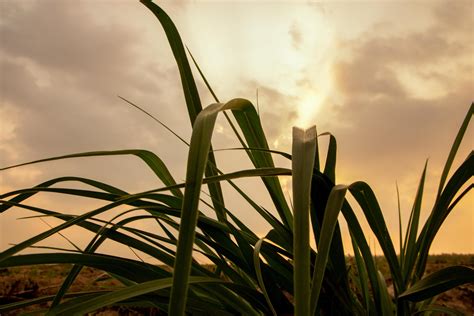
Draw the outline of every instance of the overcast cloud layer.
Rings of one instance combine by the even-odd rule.
[[[289,151],[291,127],[296,124],[317,124],[319,132],[330,131],[338,138],[339,182],[367,181],[374,187],[386,215],[391,232],[397,232],[397,224],[395,180],[400,185],[403,213],[406,221],[425,160],[430,157],[427,189],[433,192],[451,143],[473,98],[474,44],[473,2],[389,3],[351,3],[321,4],[283,3],[163,3],[221,99],[245,97],[255,102],[258,88],[259,110],[272,147]],[[154,151],[167,163],[178,181],[185,177],[186,147],[161,127],[116,97],[123,96],[143,106],[188,140],[191,131],[180,86],[178,73],[164,34],[152,15],[136,1],[118,1],[114,7],[107,1],[46,1],[1,1],[0,6],[0,167],[51,156],[84,151],[142,148]],[[0,192],[34,185],[51,178],[64,175],[87,176],[135,191],[158,187],[159,183],[136,158],[125,157],[71,160],[24,167],[0,173]],[[472,197],[451,215],[433,247],[434,252],[474,252]],[[15,211],[1,216],[0,250],[46,228],[45,224],[36,220],[15,221],[25,213]],[[92,206],[91,202],[71,203],[51,196],[35,199],[38,204],[78,213]],[[236,145],[223,121],[218,121],[214,141],[215,148],[232,147]],[[219,153],[223,170],[233,170],[247,165],[235,154]],[[264,204],[270,206],[257,182],[250,182],[251,193]],[[472,148],[473,132],[471,128],[462,149],[462,159]],[[213,102],[202,83],[198,82],[204,105]],[[267,229],[258,222],[251,223],[263,235]],[[242,211],[244,221],[255,218],[252,213]],[[80,239],[75,230],[69,234]]]

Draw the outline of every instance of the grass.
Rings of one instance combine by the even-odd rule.
[[[189,147],[185,183],[177,183],[157,154],[144,150],[128,150],[92,152],[48,158],[27,164],[81,157],[127,155],[134,155],[143,160],[163,183],[162,187],[134,194],[97,180],[74,177],[61,177],[27,188],[0,195],[0,213],[16,207],[61,219],[63,223],[7,249],[0,254],[0,268],[47,264],[73,264],[71,269],[55,295],[41,298],[49,303],[46,315],[63,315],[84,314],[109,305],[124,304],[153,307],[173,315],[195,314],[220,315],[394,315],[407,315],[430,310],[456,314],[456,311],[432,304],[438,294],[454,287],[474,281],[474,269],[464,266],[449,266],[429,275],[425,275],[430,246],[444,221],[457,204],[474,187],[469,182],[474,169],[474,158],[472,153],[452,171],[454,159],[472,117],[474,105],[470,107],[456,137],[443,170],[435,203],[426,222],[420,224],[420,212],[423,196],[426,167],[423,171],[406,232],[397,254],[376,197],[369,185],[360,181],[347,185],[335,184],[337,141],[329,132],[317,135],[315,127],[306,130],[294,129],[292,154],[272,151],[269,147],[258,113],[250,101],[237,98],[224,103],[219,102],[199,67],[198,72],[217,101],[203,109],[185,49],[175,25],[166,13],[152,1],[142,0],[164,29],[178,67],[189,116],[193,129]],[[254,167],[225,175],[219,169],[210,143],[217,115],[224,115]],[[77,216],[65,214],[27,204],[28,198],[45,192],[101,200],[107,204]],[[86,247],[40,254],[20,254],[46,238],[72,226],[81,227],[96,234]],[[220,182],[227,182],[271,228],[263,238],[258,236],[227,207]],[[70,288],[85,266],[101,270],[121,284],[121,288],[110,291],[77,292]],[[352,195],[381,246],[388,270],[382,273],[352,206],[345,198],[346,194]],[[261,179],[273,203],[272,211],[263,208],[250,198],[234,179],[256,177]],[[97,249],[109,239],[147,255],[163,265],[98,253]],[[349,226],[357,274],[350,274],[337,218],[341,212]],[[293,185],[292,208],[286,200],[277,176],[291,176]],[[330,137],[324,168],[320,165],[319,137]],[[149,219],[156,221],[156,230],[146,231],[132,227],[132,222]],[[37,299],[0,306],[0,312],[37,304]],[[292,161],[291,169],[274,167],[273,155],[278,155]],[[100,215],[122,207],[128,208],[110,221],[101,220]],[[198,252],[216,267],[211,271],[192,257]],[[206,216],[200,209],[203,204],[215,211],[215,217]],[[202,185],[209,186],[210,202],[202,198]],[[88,189],[66,187],[71,181],[87,185]],[[316,242],[316,250],[310,247],[311,232]],[[147,215],[136,215],[137,210],[145,210]],[[392,284],[385,282],[388,273]],[[0,169],[18,167],[25,164]]]
[[[71,265],[41,265],[9,268],[0,271],[0,296],[2,300],[1,305],[17,301],[54,295],[61,284],[71,269]],[[109,290],[116,289],[122,285],[116,280],[105,275],[99,270],[85,267],[78,276],[72,285],[71,290],[76,292],[80,291]],[[455,308],[467,314],[474,309],[472,298],[474,284],[467,284],[443,293],[436,298],[436,304],[445,307]],[[430,255],[428,259],[427,270],[431,273],[451,265],[463,265],[474,267],[474,255],[442,254],[444,255]],[[163,315],[152,307],[118,304],[94,311],[89,315],[154,315]],[[44,303],[5,313],[5,315],[15,315],[48,308],[48,303]],[[379,268],[383,275],[389,276],[388,265],[382,256],[377,256],[375,259]],[[354,272],[356,268],[353,256],[346,258],[350,273]],[[212,271],[216,268],[209,264],[206,268]],[[388,277],[386,281],[390,288],[391,281]],[[351,275],[351,287],[354,286]]]

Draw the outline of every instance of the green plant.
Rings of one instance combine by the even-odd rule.
[[[16,266],[55,263],[73,263],[73,267],[55,296],[39,298],[1,306],[0,313],[43,302],[51,302],[47,315],[81,314],[112,304],[131,304],[157,307],[173,316],[188,313],[219,315],[289,315],[332,314],[336,315],[395,314],[405,315],[418,311],[436,309],[430,302],[436,295],[456,285],[474,281],[474,270],[464,267],[446,268],[423,279],[429,248],[442,223],[462,197],[472,189],[472,184],[465,187],[472,175],[474,159],[472,154],[448,177],[454,158],[473,113],[471,106],[451,150],[441,179],[436,202],[426,223],[418,235],[420,210],[426,167],[423,172],[403,244],[397,256],[381,210],[372,189],[365,182],[356,182],[348,186],[335,185],[336,155],[336,138],[327,132],[318,136],[314,127],[307,130],[294,129],[292,154],[270,150],[258,115],[252,103],[242,98],[220,103],[199,69],[201,76],[217,102],[203,109],[183,44],[172,21],[160,7],[148,0],[141,2],[156,16],[164,29],[178,66],[187,107],[193,130],[189,147],[186,181],[178,184],[158,156],[146,150],[131,150],[88,152],[40,160],[33,163],[80,157],[134,155],[143,160],[163,183],[163,187],[132,195],[107,183],[76,177],[55,178],[31,188],[5,193],[0,196],[0,212],[18,207],[61,219],[63,223],[0,253],[0,268]],[[213,154],[211,139],[216,118],[220,113],[224,114],[253,165],[253,169],[224,174],[220,172]],[[68,215],[26,204],[27,198],[43,192],[48,192],[102,200],[109,204],[78,216]],[[95,236],[84,250],[70,249],[55,253],[33,254],[17,254],[46,238],[74,225],[90,230]],[[272,228],[265,237],[260,238],[226,207],[220,184],[227,181]],[[384,253],[394,285],[394,298],[389,295],[384,277],[378,270],[361,226],[351,206],[345,198],[346,192],[351,193],[361,208]],[[68,293],[69,288],[84,265],[103,270],[123,284],[123,288],[105,291]],[[232,180],[243,177],[260,177],[274,204],[274,213],[266,210],[253,201]],[[340,211],[349,225],[358,273],[357,289],[351,288],[341,234],[337,219]],[[98,246],[109,239],[140,251],[164,264],[154,265],[146,262],[97,253]],[[288,205],[277,176],[291,176],[293,180],[293,213]],[[131,227],[129,223],[150,218],[157,222],[157,231],[146,231]],[[324,170],[320,167],[318,137],[330,137]],[[292,169],[276,168],[271,155],[280,155],[292,161]],[[123,206],[129,207],[110,221],[101,220],[98,215]],[[200,252],[214,265],[214,271],[193,259],[193,252]],[[216,211],[216,219],[206,216],[198,210],[200,201]],[[57,186],[71,181],[86,184],[91,189],[77,189]],[[208,184],[211,204],[201,198],[201,187]],[[318,249],[311,249],[309,240],[312,229]],[[148,215],[133,215],[136,210],[146,210]],[[239,126],[234,126],[226,110],[231,113]]]

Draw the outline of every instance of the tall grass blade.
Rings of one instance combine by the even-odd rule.
[[[310,303],[310,315],[314,315],[316,311],[317,306],[327,262],[331,243],[338,216],[344,201],[346,192],[348,187],[344,185],[336,185],[331,191],[325,211],[321,231],[320,240],[318,246],[318,253],[314,267],[314,269],[311,286]]]
[[[268,295],[262,273],[261,269],[260,260],[261,262],[260,255],[260,251],[264,238],[260,238],[255,245],[253,259],[254,257],[254,264],[258,283],[268,305],[273,315],[276,316],[277,314]]]
[[[242,131],[249,148],[253,148],[269,150],[269,148],[260,119],[254,107],[250,101],[239,99],[242,104],[238,110],[231,110],[239,126]],[[291,230],[293,221],[292,215],[285,198],[279,181],[277,178],[269,178],[267,179],[262,179],[267,189],[279,215],[285,226]],[[249,157],[256,168],[274,167],[274,163],[271,154],[267,151],[260,151],[248,151]]]
[[[170,17],[157,5],[150,0],[141,0],[140,2],[146,6],[155,16],[163,27],[178,67],[180,75],[182,86],[191,123],[193,128],[198,115],[202,110],[202,106],[196,85],[186,54],[181,38],[177,29]],[[213,183],[208,185],[211,196],[212,194],[214,208],[217,216],[220,220],[225,221],[224,200],[222,190],[219,183]],[[206,164],[206,176],[212,176],[217,174],[215,157],[212,151],[208,155],[209,165]]]
[[[377,271],[377,275],[379,283],[380,294],[382,305],[382,314],[383,316],[387,316],[394,315],[393,305],[392,301],[388,292],[388,288],[383,275],[380,271]]]
[[[469,125],[471,119],[474,113],[474,103],[471,104],[455,139],[451,148],[440,179],[440,182],[437,194],[437,200],[440,196],[452,165],[465,133]]]
[[[336,174],[335,174],[337,155],[337,143],[335,138],[332,134],[328,133],[324,133],[321,135],[329,135],[329,143],[328,148],[325,165],[324,172],[325,175],[329,177],[333,183],[336,183]]]
[[[399,230],[399,254],[400,258],[399,260],[400,268],[403,269],[404,258],[404,254],[403,235],[402,225],[401,206],[400,197],[398,183],[396,183],[397,203],[398,216]]]
[[[342,240],[341,231],[337,222],[336,224],[329,253],[328,266],[325,276],[326,281],[325,285],[333,287],[338,291],[338,296],[334,295],[325,296],[324,305],[320,308],[333,310],[337,307],[339,314],[345,314],[352,309],[346,304],[342,304],[343,301],[348,302],[351,300],[351,295],[348,280],[347,270],[343,245]],[[312,180],[311,189],[311,221],[313,232],[317,245],[319,246],[322,223],[331,190],[335,184],[325,175],[314,169]]]
[[[363,300],[365,310],[369,312],[374,310],[371,305],[370,294],[367,280],[369,280],[368,273],[367,275],[367,270],[360,252],[357,242],[352,233],[351,234],[351,240],[353,248],[355,261],[358,274],[356,281],[359,286]]]
[[[359,181],[352,184],[349,189],[352,194],[360,206],[366,218],[380,245],[387,260],[393,279],[395,292],[398,293],[404,290],[404,285],[400,268],[397,256],[381,210],[375,195],[369,185],[364,182]]]
[[[310,258],[309,223],[310,217],[309,217],[311,182],[314,166],[316,147],[316,126],[305,130],[298,128],[293,128],[292,163],[292,180],[293,192],[294,214],[294,228],[293,246],[294,256],[293,260],[294,268],[294,294],[295,316],[309,315],[310,281]]]
[[[427,163],[426,161],[415,197],[415,198],[409,221],[405,239],[404,250],[404,254],[405,258],[403,276],[406,283],[410,277],[418,252],[416,248],[416,244],[418,231],[419,219],[420,218],[422,201],[425,179],[426,177]]]
[[[474,154],[472,151],[466,159],[458,168],[450,178],[437,201],[436,201],[432,211],[421,232],[417,242],[417,248],[419,252],[418,260],[416,264],[415,273],[415,278],[419,279],[423,276],[430,247],[442,224],[449,214],[451,210],[450,206],[455,199],[457,194],[463,187],[474,175]]]

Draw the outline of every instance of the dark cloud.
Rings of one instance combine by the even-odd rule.
[[[473,1],[464,1],[443,1],[434,7],[433,11],[436,23],[431,29],[443,33],[454,31],[472,34],[473,31],[472,24],[474,5]]]
[[[358,95],[364,95],[372,99],[385,96],[395,97],[399,97],[406,94],[406,93],[395,73],[386,63],[373,62],[370,55],[358,52],[356,57],[349,62],[341,61],[335,64],[333,68],[333,73],[334,79],[337,83],[337,87],[338,92],[351,96],[351,98]]]
[[[132,31],[122,27],[117,30],[117,25],[102,26],[92,19],[84,7],[84,3],[78,2],[74,5],[61,1],[39,1],[32,2],[29,8],[23,8],[15,2],[10,2],[6,5],[14,7],[13,13],[7,16],[0,30],[0,34],[3,43],[2,48],[9,55],[18,57],[33,58],[38,63],[50,70],[56,70],[68,72],[75,76],[89,73],[93,70],[97,72],[110,71],[124,59],[132,57],[133,41]]]
[[[160,60],[143,55],[147,41],[134,24],[116,23],[112,15],[98,12],[103,6],[90,6],[88,2],[77,2],[73,5],[63,1],[12,2],[2,2],[2,22],[0,26],[1,111],[9,114],[8,120],[12,135],[6,143],[0,144],[2,155],[0,164],[4,166],[47,157],[82,151],[145,148],[158,152],[165,161],[171,161],[171,168],[182,169],[180,164],[185,162],[185,149],[169,151],[167,147],[178,142],[150,119],[117,98],[119,94],[139,104],[162,119],[185,137],[189,136],[190,125],[176,109],[179,105],[184,110],[183,96],[178,87],[179,76],[172,59]],[[55,169],[37,165],[36,170],[47,170],[38,181],[64,174],[87,175],[114,183],[128,183],[133,190],[150,180],[149,172],[136,159],[110,158],[110,167],[122,168],[123,172],[107,172],[103,164],[91,159],[80,160],[80,169],[72,163],[55,163]],[[4,172],[2,176],[2,183],[11,187],[37,184],[21,182],[13,173]],[[163,37],[163,47],[168,44]],[[137,172],[127,173],[135,168]],[[146,16],[153,22],[154,17]],[[145,14],[146,9],[139,7]]]
[[[137,2],[118,2],[112,6],[103,1],[78,1],[73,4],[61,0],[49,1],[1,1],[0,22],[0,167],[58,155],[97,150],[146,149],[156,153],[166,164],[178,182],[184,179],[188,148],[162,127],[145,115],[116,97],[120,95],[138,104],[161,120],[185,139],[189,139],[191,130],[177,69],[168,43],[156,18]],[[65,176],[80,176],[105,182],[131,192],[152,189],[161,185],[154,173],[135,156],[85,158],[51,162],[4,171],[0,173],[0,193],[20,188],[26,188],[56,177]],[[18,242],[46,228],[37,220],[19,227],[14,218],[26,215],[21,209],[2,215],[0,222],[0,250],[10,242]],[[89,200],[53,196],[46,194],[28,203],[50,209],[80,213],[93,207]],[[81,242],[88,238],[76,231],[74,240]],[[167,5],[172,11],[185,8],[182,3],[175,6]],[[70,182],[65,186],[76,186]]]
[[[335,118],[332,126],[344,143],[341,147],[352,160],[374,168],[378,164],[380,171],[398,172],[400,177],[407,173],[401,168],[386,168],[390,163],[403,165],[405,160],[422,161],[430,156],[444,154],[472,99],[473,78],[468,75],[472,68],[472,58],[465,59],[474,52],[463,29],[454,28],[446,21],[458,18],[450,10],[457,12],[469,9],[458,5],[452,7],[441,5],[448,10],[444,13],[436,6],[433,24],[423,32],[415,31],[404,36],[386,36],[364,34],[360,37],[343,45],[352,51],[351,57],[336,62],[333,66],[333,74],[337,91],[342,98],[338,105],[333,107]],[[434,81],[441,90],[419,96],[413,95],[409,82],[404,81],[408,78],[419,78],[422,84],[429,80]],[[457,70],[450,73],[443,73],[432,69],[444,69],[445,63]],[[443,30],[434,34],[433,29]],[[408,76],[403,78],[402,71]]]

